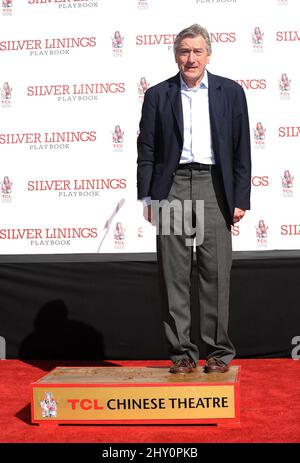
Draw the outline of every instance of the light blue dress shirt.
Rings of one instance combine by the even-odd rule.
[[[211,144],[211,133],[209,113],[208,88],[208,81],[207,72],[205,71],[203,78],[199,86],[192,88],[187,86],[181,75],[180,74],[181,86],[181,94],[183,113],[184,132],[183,133],[184,137],[182,155],[181,153],[180,163],[187,163],[194,162],[208,164],[215,164],[215,159]]]

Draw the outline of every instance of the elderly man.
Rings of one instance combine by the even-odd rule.
[[[138,166],[137,175],[138,197],[144,204],[144,216],[148,221],[153,222],[153,204],[159,201],[163,204],[175,202],[181,204],[181,212],[184,222],[189,221],[189,226],[182,229],[182,233],[176,231],[176,219],[173,208],[167,209],[171,216],[169,232],[163,232],[165,215],[161,206],[159,212],[157,242],[157,253],[162,301],[163,322],[172,362],[170,373],[190,373],[196,368],[199,357],[199,349],[191,338],[191,321],[190,298],[193,251],[190,241],[197,233],[190,234],[187,230],[203,229],[203,238],[196,240],[197,276],[200,317],[200,335],[207,347],[205,373],[222,373],[228,370],[228,365],[235,355],[235,349],[228,335],[230,273],[232,260],[231,225],[241,220],[250,204],[251,166],[249,125],[246,99],[242,87],[232,80],[212,74],[206,70],[211,54],[211,43],[207,29],[195,24],[179,32],[174,43],[175,60],[179,69],[178,74],[148,89],[144,97],[138,142]],[[197,207],[200,201],[204,208]]]

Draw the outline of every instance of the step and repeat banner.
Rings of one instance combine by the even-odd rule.
[[[0,0],[0,88],[1,94],[0,117],[0,254],[138,253],[155,251],[155,229],[143,219],[141,203],[136,200],[136,143],[144,94],[147,88],[177,73],[173,52],[174,38],[180,30],[196,22],[206,27],[211,35],[213,52],[209,71],[236,80],[245,90],[249,108],[253,166],[252,189],[252,209],[239,224],[232,228],[234,250],[300,249],[300,145],[300,73],[299,69],[300,37],[300,0]]]

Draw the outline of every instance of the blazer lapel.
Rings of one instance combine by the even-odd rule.
[[[217,76],[214,75],[207,71],[208,75],[208,85],[209,103],[209,107],[212,118],[221,117],[225,117],[225,112],[224,101],[222,93],[221,83]]]
[[[225,103],[222,91],[222,86],[220,81],[218,77],[208,72],[208,83],[209,105],[210,120],[211,128],[212,144],[215,155],[218,156],[220,142],[223,137],[223,133],[224,129],[226,116],[225,111]]]
[[[181,97],[180,88],[180,80],[179,73],[169,80],[168,96],[171,104],[173,115],[176,121],[181,139],[183,144],[183,113]]]

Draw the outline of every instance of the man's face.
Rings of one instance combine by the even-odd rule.
[[[185,81],[189,87],[193,87],[197,85],[201,82],[206,66],[209,63],[210,57],[207,52],[205,40],[200,36],[192,38],[184,38],[179,45],[175,58],[176,62],[181,73]]]

